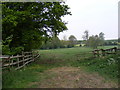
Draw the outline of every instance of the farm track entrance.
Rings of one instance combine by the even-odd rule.
[[[42,81],[32,83],[28,86],[34,85],[38,87],[35,88],[116,88],[118,87],[116,83],[109,81],[109,82],[104,79],[104,78],[100,76],[96,73],[89,73],[84,71],[80,68],[72,67],[58,67],[56,68],[52,68],[54,69],[47,70],[44,72],[40,74],[40,78],[42,75]]]

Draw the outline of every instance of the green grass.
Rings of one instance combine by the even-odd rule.
[[[94,49],[83,47],[78,47],[74,48],[67,48],[61,49],[43,50],[39,50],[39,52],[41,55],[40,59],[38,60],[34,63],[29,65],[24,69],[19,70],[10,72],[3,72],[3,88],[25,88],[30,87],[29,84],[29,83],[34,82],[32,83],[42,80],[42,77],[40,77],[40,73],[41,73],[46,70],[49,69],[56,67],[68,66],[79,67],[80,67],[91,73],[92,72],[97,72],[104,77],[109,80],[114,80],[114,81],[118,79],[117,74],[118,76],[118,60],[120,59],[119,55],[111,55],[104,57],[98,58],[94,58],[92,52],[90,52]],[[112,48],[107,46],[103,48]],[[35,88],[36,86],[32,85],[34,86],[30,86]],[[101,48],[100,46],[99,48]]]
[[[68,66],[72,64],[70,63],[74,63],[76,60],[80,60],[81,58],[81,60],[85,58],[88,58],[92,56],[92,52],[91,54],[92,49],[91,48],[79,47],[77,48],[72,48],[60,49],[46,50],[42,50],[38,51],[41,53],[41,62],[45,62],[45,64],[49,64],[49,65],[53,64],[57,66],[61,66],[66,65]],[[88,53],[89,52],[91,53]]]
[[[94,49],[82,47],[77,47],[79,48],[62,49],[47,50],[43,50],[39,51],[42,55],[41,57],[41,61],[47,62],[43,64],[47,64],[49,65],[51,64],[55,66],[55,65],[58,66],[67,66],[82,67],[86,69],[88,71],[93,72],[97,72],[101,75],[107,79],[109,79],[115,81],[118,79],[118,65],[119,55],[110,55],[103,57],[98,58],[94,58],[92,52],[90,52]],[[105,46],[103,47],[97,47],[100,48],[106,49],[111,48],[115,46]]]
[[[73,66],[80,67],[78,66],[82,66],[86,71],[91,72],[98,72],[101,76],[105,77],[105,79],[109,80],[118,81],[118,69],[119,71],[118,66],[118,62],[120,59],[120,57],[116,55],[117,56],[113,55],[110,55],[103,58],[101,58],[89,59],[90,58],[83,60],[81,60],[73,64]]]
[[[38,78],[40,74],[39,73],[43,72],[43,71],[48,69],[48,66],[47,68],[44,64],[44,66],[40,65],[33,63],[35,64],[29,65],[29,66],[24,68],[20,70],[14,71],[14,70],[10,72],[4,71],[3,74],[2,78],[3,76],[3,80],[2,85],[3,83],[3,88],[27,88],[28,86],[27,85],[32,82],[34,83],[35,82],[41,79]]]

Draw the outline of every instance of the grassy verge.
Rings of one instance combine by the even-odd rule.
[[[86,71],[91,72],[97,72],[107,80],[111,80],[117,82],[118,82],[118,74],[119,76],[118,69],[119,71],[118,66],[119,68],[118,62],[120,59],[120,57],[116,55],[112,55],[105,57],[101,58],[97,58],[91,59],[93,58],[89,59],[90,58],[87,59],[78,61],[73,64],[73,66],[77,67],[81,67],[82,65],[82,69],[83,67]]]
[[[32,82],[34,83],[35,82],[41,79],[38,79],[39,75],[39,73],[44,72],[42,71],[49,69],[47,68],[51,68],[44,65],[43,67],[43,65],[39,65],[34,63],[35,64],[32,64],[27,67],[26,67],[23,69],[15,71],[14,70],[10,72],[5,72],[4,70],[3,75],[3,80],[2,85],[3,83],[3,88],[27,88],[28,86],[27,85]]]

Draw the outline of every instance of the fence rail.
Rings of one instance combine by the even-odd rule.
[[[92,51],[94,56],[97,57],[101,56],[105,56],[109,54],[118,54],[116,53],[120,52],[120,49],[116,47],[108,49],[96,49],[93,51]]]
[[[28,63],[33,62],[39,57],[40,57],[40,54],[33,52],[22,52],[22,55],[12,56],[0,56],[0,57],[2,60],[2,69],[6,69],[11,70],[11,68],[15,68],[13,69],[17,70],[23,67],[28,64]]]

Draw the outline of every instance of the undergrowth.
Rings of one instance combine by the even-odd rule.
[[[39,75],[39,73],[43,72],[43,71],[48,69],[48,67],[41,65],[36,65],[35,63],[19,70],[15,71],[16,70],[11,70],[10,72],[6,71],[3,71],[3,73],[2,78],[3,76],[2,80],[3,78],[2,82],[3,88],[26,88],[27,87],[27,83],[28,84],[31,82],[35,82],[41,79],[38,79]]]

